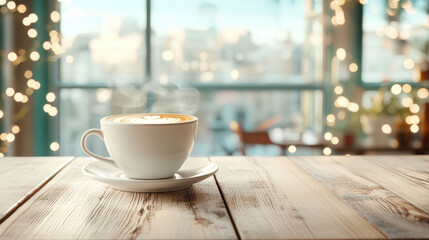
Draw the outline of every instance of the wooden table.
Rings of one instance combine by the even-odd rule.
[[[92,180],[82,174],[81,167],[91,159],[85,158],[9,158],[0,158],[0,239],[105,239],[117,238],[126,239],[277,239],[340,239],[363,238],[377,239],[392,238],[429,238],[429,156],[355,156],[346,157],[210,157],[220,168],[216,175],[181,191],[166,193],[132,193],[113,190],[106,185]]]

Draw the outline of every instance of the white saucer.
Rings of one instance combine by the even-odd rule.
[[[82,170],[84,174],[96,180],[107,184],[111,187],[118,190],[133,192],[164,192],[184,189],[213,175],[218,170],[218,166],[214,163],[208,161],[208,160],[200,158],[189,158],[173,177],[165,179],[149,180],[140,180],[127,178],[123,172],[120,169],[108,164],[98,161],[91,162],[83,166]]]

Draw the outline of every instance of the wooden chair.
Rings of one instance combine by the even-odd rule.
[[[229,126],[232,132],[236,133],[239,137],[240,141],[240,150],[243,155],[246,155],[246,146],[249,144],[271,145],[276,145],[270,140],[268,132],[264,131],[260,131],[246,132],[244,131],[239,123],[235,121],[231,121],[233,122],[230,122]]]

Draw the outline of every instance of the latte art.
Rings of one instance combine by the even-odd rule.
[[[106,121],[117,123],[134,124],[163,124],[176,123],[187,122],[191,121],[196,120],[196,118],[191,116],[186,115],[174,114],[127,114],[125,115],[121,115],[111,116],[107,118],[106,117]]]

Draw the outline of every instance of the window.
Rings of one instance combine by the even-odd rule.
[[[291,126],[298,121],[301,126],[320,133],[322,129],[323,109],[322,77],[323,73],[322,15],[322,1],[262,0],[248,2],[219,0],[171,0],[114,2],[77,0],[79,1],[63,1],[61,8],[61,28],[66,49],[61,60],[60,80],[56,82],[60,97],[60,139],[62,155],[81,155],[78,142],[85,129],[99,126],[99,119],[104,115],[126,112],[180,112],[194,114],[200,118],[199,132],[193,155],[217,155],[234,154],[237,139],[226,131],[230,120],[239,120],[247,130],[255,129],[260,123],[271,117],[281,116],[278,126]],[[91,141],[96,152],[106,153],[101,143]],[[148,42],[151,48],[145,51]],[[72,119],[80,119],[78,123]]]

